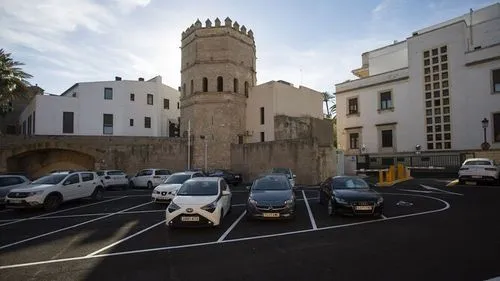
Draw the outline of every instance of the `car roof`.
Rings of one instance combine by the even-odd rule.
[[[192,175],[196,173],[200,173],[196,171],[184,171],[182,172],[178,172],[171,174],[174,175]]]
[[[215,182],[221,180],[221,178],[217,177],[195,177],[197,178],[193,178],[188,181],[206,181]]]
[[[463,162],[474,161],[487,161],[492,162],[492,160],[487,158],[470,158],[468,159],[467,159]]]

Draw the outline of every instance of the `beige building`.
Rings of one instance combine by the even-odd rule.
[[[322,98],[320,93],[302,86],[298,88],[286,83],[273,81],[256,86],[256,49],[253,31],[226,17],[223,24],[218,18],[213,22],[206,20],[205,26],[198,20],[182,34],[181,55],[181,65],[180,132],[183,137],[191,136],[191,146],[190,167],[203,168],[205,161],[209,164],[208,168],[229,168],[231,164],[231,145],[255,142],[275,140],[274,131],[274,117],[280,115],[299,117],[308,116],[323,119]],[[264,124],[260,121],[263,113]]]
[[[296,87],[292,84],[281,80],[277,81],[272,81],[262,84],[256,86],[251,89],[247,102],[246,111],[246,137],[245,142],[250,143],[276,140],[275,133],[275,117],[282,115],[292,117],[310,117],[323,119],[323,97],[322,93],[303,86]]]

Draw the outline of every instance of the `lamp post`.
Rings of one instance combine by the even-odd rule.
[[[483,136],[484,141],[481,145],[482,150],[488,150],[490,148],[490,144],[487,141],[486,132],[487,126],[488,128],[489,120],[486,118],[485,118],[481,121],[484,135],[484,138]]]
[[[208,147],[207,142],[207,138],[203,135],[200,136],[200,137],[203,141],[204,139],[204,172],[207,173],[207,149]]]

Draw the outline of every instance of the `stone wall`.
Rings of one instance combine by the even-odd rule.
[[[281,140],[305,138],[313,138],[317,140],[319,146],[327,146],[329,147],[333,145],[333,124],[332,120],[326,119],[321,119],[309,117],[293,117],[282,115],[278,115],[274,117],[275,129],[275,140]]]
[[[494,150],[482,151],[483,150],[472,151],[470,152],[474,153],[474,156],[478,158],[488,158],[493,160],[497,162],[498,163],[500,163],[500,149],[492,149]]]
[[[296,183],[302,185],[313,185],[317,184],[329,176],[336,174],[336,167],[335,152],[333,148],[327,147],[320,147],[317,141],[309,138],[305,139],[283,140],[268,142],[241,144],[233,144],[231,147],[231,169],[242,173],[245,182],[250,182],[257,176],[262,173],[269,171],[272,167],[289,167],[297,176]]]
[[[79,136],[33,136],[29,137],[15,136],[2,136],[0,140],[0,172],[25,172],[34,177],[52,170],[61,169],[120,169],[130,174],[134,174],[139,170],[145,168],[164,168],[179,171],[185,169],[187,165],[187,151],[186,140],[182,138],[136,137],[129,137]]]

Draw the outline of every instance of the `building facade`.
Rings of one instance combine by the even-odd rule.
[[[74,85],[60,95],[36,95],[22,113],[19,120],[22,134],[29,135],[78,135],[99,136],[103,135],[126,136],[174,136],[180,114],[179,91],[163,84],[160,75],[146,81],[140,77],[137,81],[123,80],[117,76],[114,81],[92,82],[82,82]]]
[[[276,131],[275,116],[302,117],[310,117],[323,119],[323,93],[302,86],[296,87],[292,84],[281,80],[279,81],[272,81],[255,86],[251,89],[247,100],[246,115],[246,132],[245,143],[251,143],[277,140]]]
[[[486,137],[492,148],[500,148],[500,5],[499,3],[415,32],[403,42],[399,42],[362,54],[362,67],[352,71],[359,79],[347,81],[336,85],[337,116],[337,134],[339,147],[349,154],[368,154],[425,151],[479,150],[484,140],[482,122],[484,118],[489,120]]]

